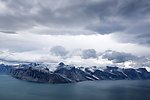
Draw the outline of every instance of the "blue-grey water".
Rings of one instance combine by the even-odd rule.
[[[150,81],[129,81],[125,80],[121,81],[96,81],[84,82],[69,84],[42,84],[29,82],[18,80],[6,75],[0,75],[0,100],[150,100]]]

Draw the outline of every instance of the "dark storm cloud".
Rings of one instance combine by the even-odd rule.
[[[138,18],[143,18],[150,14],[149,12],[150,8],[150,1],[148,0],[122,0],[124,1],[120,2],[119,8],[117,12],[118,14],[125,18],[128,18],[134,20],[135,19],[136,20]]]
[[[93,58],[97,58],[97,54],[95,50],[93,49],[85,49],[87,50],[83,50],[82,53],[81,58],[86,59]]]
[[[2,10],[0,10],[0,30],[6,30],[15,32],[20,31],[26,31],[34,29],[34,27],[38,26],[42,26],[50,28],[54,28],[58,31],[63,28],[64,29],[68,29],[75,30],[79,28],[83,30],[90,31],[92,32],[88,34],[109,34],[119,32],[119,34],[118,35],[121,41],[123,37],[123,41],[120,42],[131,42],[150,45],[150,40],[149,42],[150,34],[149,24],[150,14],[150,1],[148,0],[62,0],[43,0],[45,1],[37,0],[1,0],[0,5],[4,6]],[[72,35],[79,34],[87,34],[86,32],[74,32],[68,31],[56,32],[48,31],[47,29],[46,34],[52,35],[57,34],[61,35],[68,34]],[[125,38],[122,34],[122,33],[130,37],[132,38]],[[41,30],[40,33],[36,32],[39,34],[42,34]]]
[[[143,24],[143,23],[135,25],[134,27],[132,26],[125,31],[126,32],[122,34],[118,33],[114,35],[117,37],[115,37],[119,42],[130,43],[134,43],[143,44],[149,46],[150,46],[150,23],[146,22]],[[124,38],[121,38],[122,37]]]
[[[100,54],[102,55],[100,55],[102,59],[106,59],[113,62],[115,64],[125,63],[124,64],[127,62],[130,62],[129,66],[134,67],[149,67],[150,63],[150,59],[149,56],[137,56],[130,53],[120,52],[111,50],[107,50],[104,52]]]
[[[129,53],[120,52],[109,50],[105,51],[101,56],[102,56],[102,59],[107,59],[115,63],[122,63],[128,61],[137,61],[139,58],[138,57],[133,55]]]
[[[18,34],[16,32],[10,31],[5,31],[7,30],[3,31],[1,30],[0,32],[8,34]]]
[[[50,51],[52,54],[52,55],[64,57],[65,56],[69,53],[68,52],[64,47],[60,46],[55,46],[53,47],[52,47]]]

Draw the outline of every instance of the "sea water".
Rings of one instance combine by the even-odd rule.
[[[44,84],[28,82],[20,80],[15,79],[10,76],[6,75],[0,75],[0,100],[150,100],[150,80],[145,81],[143,80],[130,80],[108,81],[89,81],[76,83],[66,84]]]

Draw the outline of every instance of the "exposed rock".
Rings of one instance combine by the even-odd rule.
[[[30,69],[18,69],[14,70],[11,74],[13,77],[18,79],[25,80],[33,82],[46,83],[72,83],[72,82],[71,80],[67,78],[62,76],[62,75],[56,73],[43,71],[42,70],[38,70],[31,67],[28,68]]]
[[[8,74],[12,72],[14,67],[12,66],[1,64],[0,65],[0,73],[3,74]]]
[[[98,79],[94,77],[90,74],[86,73],[83,71],[77,68],[73,67],[69,69],[67,68],[60,68],[53,73],[58,73],[70,79],[74,82],[77,82],[91,80],[96,80]]]
[[[0,64],[0,73],[10,74],[13,77],[19,79],[33,82],[46,83],[68,83],[85,81],[104,80],[145,80],[150,79],[150,72],[149,72],[144,68],[132,69],[134,68],[123,69],[116,67],[107,66],[105,69],[102,69],[96,68],[96,65],[93,69],[93,67],[86,68],[82,67],[78,67],[70,65],[65,65],[64,63],[60,63],[55,71],[50,71],[48,67],[44,65],[42,64],[32,63],[30,64],[24,64],[16,66],[15,66]],[[41,66],[43,65],[43,67]]]

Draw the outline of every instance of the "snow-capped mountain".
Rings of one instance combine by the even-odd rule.
[[[31,81],[35,82],[58,83],[68,83],[85,81],[104,80],[141,80],[150,79],[150,72],[147,71],[146,68],[140,68],[136,69],[130,68],[126,69],[117,67],[106,66],[106,68],[102,69],[95,66],[85,68],[83,67],[79,67],[71,65],[66,65],[62,62],[58,64],[58,65],[52,65],[53,69],[53,70],[49,69],[51,68],[51,65],[47,64],[35,63],[26,64],[12,65],[7,65],[1,64],[0,67],[0,72],[9,74],[15,78],[23,80]],[[54,66],[55,66],[55,70],[54,67]]]

